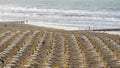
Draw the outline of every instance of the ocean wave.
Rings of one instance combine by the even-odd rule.
[[[93,11],[78,9],[80,10],[64,9],[43,9],[31,7],[28,7],[14,6],[0,5],[0,19],[3,20],[26,20],[33,21],[42,22],[40,21],[49,22],[54,22],[52,25],[54,25],[58,24],[56,25],[65,26],[69,26],[73,27],[71,26],[77,27],[75,26],[80,27],[81,25],[84,26],[86,25],[91,26],[100,26],[102,27],[103,25],[107,27],[112,27],[111,24],[113,25],[115,23],[120,23],[120,11],[107,11],[99,10]],[[120,24],[118,24],[114,26],[115,28],[115,26],[118,27],[117,25],[119,25],[120,27]],[[58,23],[60,22],[64,23],[64,24]],[[66,25],[65,25],[65,23],[69,23]],[[84,25],[81,24],[84,23]],[[55,23],[57,24],[55,24],[54,23]],[[71,23],[73,24],[70,24]],[[107,24],[104,24],[105,23]]]
[[[29,12],[34,13],[43,13],[48,14],[46,13],[50,14],[48,13],[53,14],[58,14],[56,13],[60,14],[58,13],[64,14],[68,15],[66,14],[70,15],[68,14],[75,15],[76,14],[77,15],[81,14],[79,15],[84,14],[104,14],[109,15],[107,14],[112,15],[120,15],[120,11],[113,11],[115,12],[111,11],[106,11],[108,12],[104,11],[96,10],[96,11],[82,10],[74,10],[68,9],[70,10],[60,9],[41,9],[30,7],[32,8],[28,7],[24,7],[16,6],[12,6],[0,5],[0,10],[3,11],[7,11],[11,12],[9,11],[14,12],[24,12],[22,13],[26,12],[24,13],[28,12],[29,14]],[[3,7],[4,7],[4,8],[3,9]],[[118,13],[115,13],[116,12]]]

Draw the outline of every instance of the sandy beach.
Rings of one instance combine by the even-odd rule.
[[[76,30],[80,30],[79,28],[75,27],[77,28],[73,27],[62,26],[50,25],[40,24],[28,23],[26,24],[33,25],[43,27],[56,29],[67,30],[67,31]],[[83,29],[81,29],[81,30],[85,30]]]
[[[0,0],[0,68],[120,68],[120,0]]]
[[[119,68],[120,66],[120,64],[116,64],[109,62],[111,61],[117,63],[119,62],[114,60],[117,60],[112,58],[112,57],[116,57],[120,58],[120,56],[115,54],[119,52],[117,52],[113,51],[116,50],[118,51],[118,45],[120,45],[119,40],[120,35],[116,35],[116,32],[111,32],[115,34],[108,34],[104,32],[99,32],[84,30],[75,30],[65,27],[67,28],[61,27],[62,28],[57,27],[51,28],[53,27],[41,26],[38,25],[38,26],[30,24],[25,24],[5,23],[0,23],[0,62],[2,61],[6,62],[2,64],[4,64],[4,67],[9,68],[17,67],[24,68],[31,68],[29,67],[37,68],[41,67],[48,68],[65,68],[72,67],[77,68],[81,67],[84,68],[87,66],[92,68],[97,67],[103,67],[101,68],[108,67],[112,67]],[[93,60],[88,62],[82,59],[91,60]],[[104,61],[105,61],[106,61],[107,64],[111,64],[113,65],[107,65],[103,64],[106,63]],[[104,59],[105,60],[103,61],[100,61],[103,60],[104,57]],[[113,53],[112,54],[112,55],[109,54]],[[97,56],[97,57],[95,56],[96,54]],[[110,53],[108,52],[111,51]],[[110,61],[107,60],[109,59]],[[88,63],[83,63],[86,62]]]
[[[102,33],[111,34],[116,35],[120,35],[120,31],[93,31],[91,32]]]
[[[77,28],[73,27],[61,26],[49,25],[40,24],[36,24],[30,23],[32,24],[28,23],[26,24],[33,25],[47,28],[51,28],[56,29],[69,31],[73,31],[86,30],[83,28],[84,29],[80,28],[76,27]],[[112,34],[116,35],[120,35],[120,31],[94,31],[90,30],[91,32],[102,33]],[[103,28],[102,30],[104,30]],[[87,28],[87,30],[88,30],[88,29]]]

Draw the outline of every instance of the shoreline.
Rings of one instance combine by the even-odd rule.
[[[93,31],[95,30],[88,30],[82,29],[71,27],[59,26],[52,25],[54,26],[50,25],[46,25],[40,24],[30,24],[29,22],[29,25],[33,25],[42,27],[55,29],[69,31],[78,31],[82,30],[85,31],[83,30],[88,31],[99,33],[104,33],[116,35],[120,35],[120,30],[119,32],[117,28],[116,32],[114,29],[110,29],[106,30],[107,29],[103,29],[96,31],[98,30]],[[104,32],[104,30],[105,30],[105,31]],[[113,30],[114,30],[114,31],[113,32]]]
[[[94,31],[92,32],[100,33],[104,33],[116,35],[120,35],[120,31]]]
[[[22,24],[25,25],[23,24],[34,26],[42,28],[40,27],[42,27],[46,29],[51,29],[58,30],[71,31],[87,31],[99,33],[105,33],[109,34],[120,35],[120,31],[116,31],[118,30],[115,31],[114,29],[109,29],[105,30],[107,29],[95,30],[82,29],[75,27],[77,28],[73,27],[61,26],[50,25],[40,24],[35,23],[37,24],[29,23],[18,23],[20,22],[17,23],[16,21],[13,21],[13,24],[15,24],[15,22],[18,24]],[[8,24],[10,22],[6,22],[4,23],[4,22],[0,22],[0,23]],[[11,21],[10,23],[12,23]],[[113,32],[113,30],[114,30],[114,31]]]
[[[49,28],[56,29],[69,31],[80,30],[79,28],[71,27],[61,26],[49,25],[42,24],[38,24],[26,23],[29,25],[33,25],[41,27]],[[82,30],[82,29],[81,28],[81,30]]]

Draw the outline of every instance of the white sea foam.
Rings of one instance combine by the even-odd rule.
[[[119,28],[120,26],[120,11],[102,11],[98,10],[94,11],[84,10],[79,10],[63,9],[44,9],[29,7],[12,6],[0,5],[0,20],[2,21],[9,20],[7,21],[12,20],[25,20],[23,21],[28,20],[30,22],[36,22],[32,24],[35,24],[37,22],[45,22],[41,24],[49,25],[64,26],[75,27],[79,28],[83,26],[83,27],[87,27],[102,28]]]

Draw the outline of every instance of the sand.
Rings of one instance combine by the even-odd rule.
[[[63,26],[51,25],[42,24],[38,23],[28,23],[26,24],[33,25],[43,27],[56,29],[65,30],[69,31],[73,30],[71,31],[76,30],[86,30],[81,28],[75,27]]]
[[[82,28],[72,27],[63,26],[51,25],[39,24],[38,23],[34,24],[32,23],[28,23],[29,25],[33,25],[47,28],[57,29],[62,30],[69,31],[73,31],[86,30]],[[93,31],[99,33],[104,33],[116,35],[120,35],[120,31]]]
[[[105,31],[105,33],[111,34],[120,35],[120,31]]]
[[[27,24],[22,24],[4,23],[0,23],[0,31],[1,37],[0,39],[2,43],[1,45],[0,43],[1,49],[0,48],[1,53],[0,57],[5,63],[5,67],[7,68],[11,68],[12,66],[16,68],[16,67],[23,68],[32,68],[30,67],[37,68],[42,67],[44,66],[40,64],[46,64],[44,67],[46,66],[46,68],[54,68],[58,66],[60,68],[69,68],[67,67],[75,68],[79,68],[80,66],[84,68],[87,66],[90,66],[87,68],[94,68],[96,65],[96,68],[107,68],[111,66],[113,68],[119,68],[117,64],[111,63],[113,62],[117,63],[116,58],[114,61],[113,57],[118,57],[120,57],[119,55],[117,56],[115,55],[117,54],[113,52],[119,48],[115,48],[120,45],[119,40],[120,35],[112,35],[104,33],[97,33],[89,31],[86,30],[86,31],[77,30],[77,31],[72,30],[56,29],[48,27],[47,28],[42,26],[43,27]],[[116,44],[111,43],[109,40],[105,40],[109,38]],[[105,63],[107,62],[109,66],[104,65],[103,63]],[[103,47],[107,45],[108,46],[112,46],[112,48],[107,47]],[[88,62],[85,61],[87,60],[92,60]],[[109,58],[110,61],[109,62],[107,58]],[[97,57],[95,56],[97,53]],[[87,57],[90,56],[91,58]],[[103,60],[104,58],[104,61],[100,61]],[[112,50],[111,51],[111,52],[108,51]],[[114,46],[112,45],[115,45],[115,47]],[[7,31],[7,35],[6,33]],[[44,45],[43,43],[44,41]],[[95,45],[95,49],[94,47]],[[104,54],[103,52],[104,50]],[[17,62],[16,60],[17,58]]]
[[[74,32],[74,31],[77,31],[77,32],[79,31],[82,30],[82,31],[86,29],[82,29],[82,28],[81,29],[77,28],[77,27],[75,28],[75,27],[66,27],[66,26],[52,26],[52,25],[44,25],[44,24],[38,24],[36,23],[37,24],[27,23],[27,24],[14,24],[14,23],[12,24],[11,23],[0,23],[0,31],[5,31],[5,30],[12,30],[12,31],[16,31],[16,30],[25,31],[29,29],[31,29],[31,30],[42,29],[42,30],[55,31],[59,32],[59,31],[69,31],[69,32]],[[96,33],[107,33],[107,34],[120,35],[120,31],[91,31],[91,32],[96,32]],[[7,27],[4,26],[7,25]],[[25,29],[22,29],[22,27]],[[23,27],[26,27],[26,28]],[[33,28],[33,29],[30,28]],[[13,27],[15,27],[13,28]],[[14,29],[14,28],[16,28]],[[11,27],[12,27],[12,28]],[[3,30],[4,29],[4,30]]]
[[[105,33],[115,35],[120,35],[120,31],[95,31],[93,32],[100,33]]]

